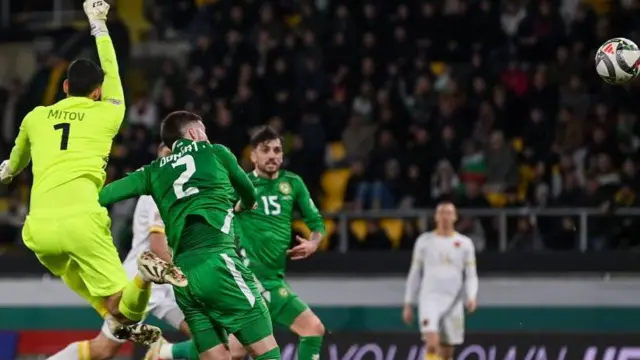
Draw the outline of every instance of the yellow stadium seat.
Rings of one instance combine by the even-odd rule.
[[[512,146],[517,152],[521,152],[522,151],[524,146],[522,138],[514,138],[512,141]]]
[[[323,173],[321,180],[321,186],[325,194],[322,204],[323,211],[336,211],[341,209],[345,194],[346,188],[350,174],[350,170],[346,169],[337,169],[333,170],[329,170]]]
[[[251,146],[249,145],[242,150],[242,159],[249,160],[250,160],[251,154]]]
[[[355,235],[356,239],[361,242],[364,241],[367,234],[367,222],[364,220],[355,220],[350,223],[350,228],[351,232]]]
[[[0,212],[3,212],[8,211],[9,207],[10,204],[9,199],[5,198],[0,198]]]
[[[523,199],[526,195],[529,185],[533,180],[535,176],[534,170],[532,166],[528,165],[522,165],[518,167],[518,178],[517,191],[519,199]]]
[[[346,157],[346,150],[344,144],[341,142],[333,142],[328,145],[329,149],[329,155],[332,161],[336,162],[342,160]]]
[[[144,7],[143,0],[118,0],[117,3],[116,9],[120,18],[129,30],[132,43],[137,43],[141,41],[145,33],[153,27],[151,25],[147,20],[144,14]]]
[[[446,64],[443,62],[439,62],[435,61],[430,63],[430,68],[433,74],[437,76],[443,74],[446,69]]]
[[[337,227],[336,222],[330,219],[324,220],[325,228],[325,237],[321,244],[320,243],[319,249],[323,251],[327,250],[329,246],[329,239],[335,232]],[[292,228],[306,238],[310,236],[311,231],[302,220],[294,220],[292,224]]]
[[[336,212],[341,210],[343,206],[344,200],[342,197],[334,196],[325,196],[322,200],[322,210],[326,212]]]
[[[488,193],[486,197],[488,201],[491,205],[493,207],[503,207],[506,205],[507,201],[506,197],[504,194],[500,193]]]
[[[325,237],[321,244],[320,244],[319,248],[321,251],[325,251],[329,248],[330,242],[330,237],[336,232],[337,226],[334,220],[328,219],[327,218],[324,222],[325,226]]]
[[[403,220],[399,219],[381,219],[380,225],[384,230],[387,235],[391,241],[393,248],[397,248],[399,247],[403,232]]]
[[[310,235],[310,230],[302,220],[294,220],[292,224],[292,228],[296,231],[302,234],[302,236],[307,237]]]
[[[211,4],[214,4],[218,1],[216,0],[196,0],[195,2],[196,6],[200,7]]]
[[[350,169],[335,169],[333,170],[329,170],[323,173],[321,181],[321,185],[323,190],[326,194],[337,195],[342,195],[343,197],[350,175]]]

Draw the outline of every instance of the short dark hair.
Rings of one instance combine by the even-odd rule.
[[[79,59],[72,62],[67,69],[68,91],[68,95],[73,96],[87,96],[96,89],[101,86],[104,80],[104,72],[97,64],[90,60],[86,59]]]
[[[252,148],[257,148],[258,145],[265,142],[275,140],[281,140],[280,136],[276,130],[270,126],[263,126],[256,130],[250,140],[250,144]]]
[[[161,124],[161,135],[162,143],[171,148],[176,141],[184,138],[183,129],[189,124],[193,122],[202,121],[202,118],[198,115],[194,113],[186,111],[176,111],[167,115],[163,120]]]

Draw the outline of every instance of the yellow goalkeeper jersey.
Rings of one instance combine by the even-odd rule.
[[[31,159],[34,179],[31,194],[30,214],[67,215],[71,213],[87,212],[100,208],[98,196],[106,177],[105,170],[112,145],[112,141],[119,130],[125,113],[124,95],[119,73],[115,51],[111,39],[107,34],[96,38],[101,65],[105,74],[102,90],[102,100],[96,101],[82,97],[69,97],[53,105],[36,107],[23,120],[9,160],[9,165],[14,175],[23,170]]]

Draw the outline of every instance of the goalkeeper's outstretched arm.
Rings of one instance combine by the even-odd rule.
[[[83,6],[91,27],[91,33],[95,38],[101,66],[105,74],[104,80],[102,86],[102,100],[111,103],[114,107],[115,112],[113,118],[116,128],[119,128],[125,114],[125,103],[123,87],[120,77],[116,53],[106,25],[106,21],[109,8],[109,4],[103,0],[86,0]]]

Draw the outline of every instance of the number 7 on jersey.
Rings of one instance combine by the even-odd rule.
[[[59,131],[57,130],[62,130],[61,140],[60,145],[60,150],[67,150],[70,131],[70,124],[68,123],[60,123],[53,126],[54,130]]]

